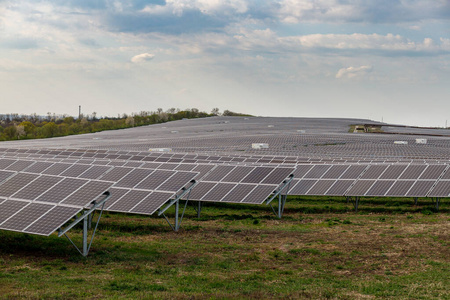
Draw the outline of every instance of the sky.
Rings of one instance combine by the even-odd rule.
[[[0,0],[0,113],[39,114],[53,113],[77,116],[79,104],[86,115],[96,111],[97,116],[115,116],[119,114],[173,108],[196,108],[208,112],[215,108],[264,116],[305,117],[339,117],[364,118],[391,123],[424,126],[445,126],[447,119],[450,126],[450,0],[201,0],[48,0]]]

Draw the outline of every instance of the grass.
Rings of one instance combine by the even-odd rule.
[[[281,220],[274,217],[267,206],[208,204],[204,206],[201,218],[197,218],[194,209],[188,208],[179,233],[172,232],[163,218],[107,213],[101,221],[90,255],[86,258],[81,257],[67,240],[56,236],[43,237],[4,231],[0,231],[0,298],[11,299],[18,298],[41,299],[104,298],[125,299],[148,298],[200,299],[245,298],[367,299],[450,299],[449,285],[450,257],[450,217],[448,201],[442,201],[440,213],[435,213],[430,202],[422,200],[415,207],[412,200],[372,198],[362,199],[359,213],[353,212],[351,205],[341,198],[291,197],[287,203],[284,216]],[[69,233],[76,243],[81,243],[81,230],[77,228]]]

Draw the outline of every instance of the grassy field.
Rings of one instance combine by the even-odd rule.
[[[364,198],[360,204],[360,210],[357,214],[343,198],[292,198],[288,201],[283,219],[277,220],[268,206],[209,204],[205,206],[199,220],[192,206],[188,209],[180,231],[173,233],[163,218],[107,213],[102,219],[90,255],[86,258],[79,255],[66,239],[53,235],[49,238],[4,231],[0,231],[0,298],[62,298],[173,298],[178,299],[235,298],[380,299],[390,298],[409,299],[450,299],[450,206],[448,199],[441,202],[441,211],[435,214],[430,200],[422,200],[414,207],[412,199]],[[77,243],[81,243],[81,229],[76,229],[69,233]]]

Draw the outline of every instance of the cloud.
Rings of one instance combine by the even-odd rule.
[[[355,67],[341,68],[337,73],[335,77],[338,78],[348,78],[348,79],[365,76],[366,74],[372,71],[372,66],[362,66],[358,67]]]
[[[134,63],[140,63],[152,60],[153,59],[155,55],[153,54],[147,53],[143,53],[138,55],[137,55],[131,58],[131,61]]]

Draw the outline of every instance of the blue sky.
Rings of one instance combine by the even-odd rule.
[[[79,104],[85,113],[114,116],[118,114],[174,107],[183,109],[195,107],[209,112],[214,107],[265,116],[344,117],[366,118],[394,123],[428,126],[443,126],[450,115],[450,2],[446,0],[297,0],[262,1],[244,0],[165,0],[144,1],[84,0],[56,1],[0,1],[0,90],[1,112],[77,115]]]

